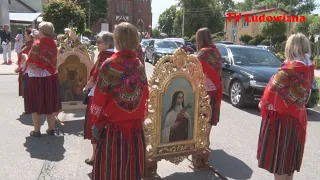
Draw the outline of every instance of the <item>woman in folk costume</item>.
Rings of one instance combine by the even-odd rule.
[[[210,102],[212,109],[212,115],[210,124],[216,126],[219,121],[221,101],[222,99],[222,77],[221,79],[222,65],[221,55],[220,53],[212,41],[210,29],[206,28],[202,28],[197,31],[196,36],[196,41],[198,53],[198,58],[202,65],[203,71],[206,76],[206,84],[207,92],[210,97]]]
[[[287,41],[285,51],[286,59],[279,70],[270,80],[265,90],[262,98],[259,104],[261,111],[262,120],[259,137],[257,154],[258,166],[274,174],[275,180],[292,180],[294,171],[300,171],[302,162],[306,138],[307,116],[305,104],[307,101],[314,78],[314,66],[310,59],[310,43],[308,39],[305,35],[299,33],[291,35]]]
[[[19,96],[22,96],[23,98],[23,72],[25,69],[23,68],[25,64],[25,60],[22,55],[24,54],[28,54],[30,50],[33,43],[32,30],[33,29],[26,29],[25,34],[26,39],[26,43],[22,45],[20,52],[18,54],[18,59],[17,63],[18,67],[15,71],[19,76],[18,75],[19,89]]]
[[[24,76],[24,83],[25,87],[24,91],[25,109],[25,114],[32,114],[32,117],[34,125],[34,130],[30,132],[30,136],[41,137],[40,126],[41,115],[46,115],[48,123],[49,128],[45,131],[50,135],[55,135],[55,118],[54,113],[59,111],[61,109],[60,90],[57,71],[56,67],[57,65],[57,47],[52,36],[53,36],[54,32],[54,27],[52,23],[48,22],[43,22],[39,24],[39,37],[40,39],[33,44],[27,58],[26,63],[26,73]]]
[[[92,135],[91,129],[93,124],[92,123],[92,115],[90,109],[91,104],[94,93],[94,91],[96,84],[98,72],[102,64],[106,59],[110,58],[113,54],[113,52],[108,51],[108,47],[113,46],[113,34],[109,32],[103,31],[98,35],[98,39],[97,44],[99,53],[98,58],[95,64],[91,70],[89,76],[89,80],[84,90],[86,93],[89,89],[89,101],[87,107],[85,122],[84,127],[84,138],[86,139],[90,139],[93,147],[93,153],[91,158],[85,160],[85,163],[89,165],[93,165],[94,159],[94,155],[96,148],[96,140]]]
[[[137,57],[135,51],[139,44],[139,38],[137,28],[129,23],[121,23],[115,27],[114,33],[115,46],[118,51],[110,58],[103,63],[98,75],[98,79],[93,98],[91,109],[94,116],[93,135],[99,139],[95,156],[93,170],[93,180],[141,180],[144,175],[145,165],[145,142],[143,130],[143,123],[148,111],[147,102],[149,95],[147,80],[144,66]]]

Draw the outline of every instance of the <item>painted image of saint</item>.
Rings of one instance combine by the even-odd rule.
[[[189,103],[186,107],[184,104],[184,92],[180,91],[176,91],[173,95],[172,98],[171,105],[165,116],[164,122],[162,128],[162,143],[175,142],[177,141],[188,140],[192,138],[192,131],[191,118],[187,110],[192,107]]]

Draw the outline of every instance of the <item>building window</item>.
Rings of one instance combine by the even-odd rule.
[[[123,13],[124,7],[124,0],[122,0],[121,5],[121,10]]]
[[[121,12],[120,11],[120,7],[118,2],[117,4],[117,13]]]
[[[248,23],[245,19],[244,22],[243,27],[248,27],[249,23],[249,21]]]
[[[125,7],[125,13],[128,14],[128,4],[126,4]]]
[[[237,27],[238,23],[236,20],[234,20],[233,27]]]

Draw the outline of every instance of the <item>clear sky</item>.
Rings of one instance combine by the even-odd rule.
[[[168,8],[173,5],[176,4],[177,1],[175,0],[152,0],[152,4],[153,22],[152,26],[153,28],[157,25],[160,14]],[[318,8],[312,13],[319,14],[320,14],[320,8]],[[319,4],[320,6],[320,0],[315,0],[316,4]],[[243,0],[233,0],[236,2],[241,2],[245,0]]]

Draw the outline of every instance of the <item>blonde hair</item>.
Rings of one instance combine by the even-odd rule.
[[[140,43],[140,41],[137,28],[133,25],[129,23],[125,22],[124,22],[117,25],[116,26],[113,33],[114,37],[114,41],[117,48],[119,48],[118,51],[125,50],[135,51],[138,47]]]
[[[298,58],[301,60],[306,60],[306,54],[311,54],[311,50],[310,43],[309,39],[303,34],[301,33],[295,33],[297,34],[292,34],[288,39],[286,43],[285,52],[285,56],[287,60],[293,60]]]
[[[47,22],[43,21],[39,24],[39,31],[40,31],[46,36],[53,36],[54,34],[54,27],[52,23],[51,22]]]
[[[213,44],[212,38],[211,37],[211,33],[209,29],[207,28],[202,28],[198,30],[196,34],[196,45],[197,51],[201,50],[202,48],[207,47]]]

